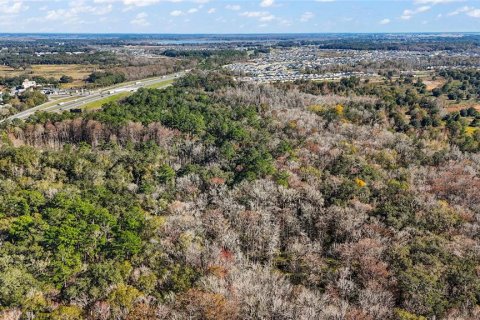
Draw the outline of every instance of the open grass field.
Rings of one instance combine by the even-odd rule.
[[[167,80],[151,85],[147,86],[147,88],[153,89],[162,88],[171,84],[175,81],[173,79],[171,80]]]
[[[480,111],[480,103],[477,102],[479,101],[473,100],[465,100],[459,103],[455,102],[446,102],[448,103],[448,107],[447,105],[446,109],[449,113],[459,111],[463,109],[467,109],[471,107],[475,108],[478,111]]]
[[[70,65],[32,65],[31,67],[24,69],[16,69],[6,66],[0,66],[0,77],[11,77],[24,75],[35,76],[41,76],[47,78],[52,77],[58,79],[63,75],[71,76],[74,80],[72,83],[62,85],[66,88],[77,87],[84,85],[83,80],[94,71],[99,70],[99,66],[95,65],[88,65],[72,64]]]
[[[87,110],[94,110],[99,109],[105,104],[111,102],[115,102],[120,100],[133,94],[132,92],[123,92],[116,94],[97,101],[87,104],[86,105],[82,107],[82,109]],[[166,80],[152,85],[146,86],[146,88],[153,89],[160,89],[165,87],[168,86],[174,82],[173,78],[172,80]]]
[[[131,92],[122,92],[105,98],[100,100],[95,101],[87,104],[82,107],[81,108],[85,110],[93,110],[100,109],[103,105],[111,102],[115,102],[120,100],[131,95],[133,93]]]
[[[436,80],[423,80],[423,82],[426,86],[426,89],[430,91],[434,89],[442,87],[446,82],[446,80],[444,79],[438,79]]]

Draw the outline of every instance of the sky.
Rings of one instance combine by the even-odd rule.
[[[247,0],[241,1],[219,0],[0,0],[0,33],[20,32],[57,33],[210,33],[218,34],[233,33],[306,33],[407,32],[480,32],[480,0],[288,0]]]

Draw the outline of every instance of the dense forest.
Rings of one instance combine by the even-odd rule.
[[[211,69],[225,65],[234,62],[241,61],[245,61],[248,57],[247,51],[243,50],[226,49],[206,50],[182,50],[169,49],[160,53],[166,57],[177,58],[186,58],[197,62],[199,68],[206,69]]]
[[[480,43],[480,36],[477,34],[466,34],[459,37],[444,37],[438,34],[434,36],[420,37],[415,38],[407,35],[393,35],[386,38],[379,34],[375,35],[371,35],[369,40],[365,40],[365,38],[352,35],[351,38],[342,39],[342,42],[337,39],[318,41],[311,42],[319,45],[320,48],[329,49],[344,49],[367,50],[405,50],[424,51],[447,50],[455,51],[462,50],[474,49],[478,50],[478,46]]]
[[[57,52],[56,54],[42,55],[34,55],[29,52],[23,53],[13,53],[8,51],[6,52],[0,52],[0,64],[9,66],[15,68],[24,68],[34,64],[95,64],[104,65],[119,64],[119,59],[114,54],[107,52],[83,52],[76,54],[61,52]]]
[[[0,311],[3,319],[373,319],[480,319],[480,257],[479,253],[480,181],[480,134],[469,131],[470,121],[480,117],[473,109],[448,115],[425,84],[407,76],[375,84],[351,77],[338,82],[302,82],[265,85],[238,83],[226,74],[211,71],[188,74],[166,90],[144,89],[121,101],[105,105],[100,111],[87,113],[37,114],[27,120],[3,125],[0,146]]]

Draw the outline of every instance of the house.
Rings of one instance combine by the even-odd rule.
[[[25,79],[22,84],[23,88],[26,89],[30,88],[35,87],[37,86],[36,81],[31,81],[27,79]]]

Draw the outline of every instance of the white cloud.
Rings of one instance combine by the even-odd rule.
[[[275,19],[275,16],[270,13],[266,11],[247,11],[240,14],[240,16],[242,16],[250,18],[255,18],[259,20],[257,21],[264,22],[269,22]]]
[[[275,16],[273,15],[268,15],[266,16],[261,17],[260,16],[259,21],[264,22],[269,22],[275,19]]]
[[[144,27],[149,26],[150,24],[147,20],[148,14],[144,13],[146,12],[142,12],[138,14],[137,14],[134,19],[131,20],[130,23],[137,26]]]
[[[162,2],[166,2],[177,3],[184,2],[184,0],[94,0],[94,2],[99,3],[107,3],[122,2],[125,6],[130,7],[140,7],[152,5]],[[191,2],[193,2],[203,4],[210,2],[210,0],[191,0]]]
[[[428,11],[432,8],[432,6],[444,4],[458,2],[462,2],[466,0],[413,0],[414,4],[418,6],[420,6],[415,9],[408,9],[404,10],[404,11],[400,18],[404,20],[408,20],[412,18],[414,15]]]
[[[170,15],[175,17],[179,16],[184,15],[183,11],[179,10],[174,10],[170,12]]]
[[[274,5],[275,0],[263,0],[260,2],[260,6],[263,7],[269,7],[273,5]]]
[[[433,5],[438,4],[443,4],[457,2],[461,2],[465,0],[415,0],[414,2],[417,4],[429,4]]]
[[[57,20],[61,20],[67,23],[74,23],[80,21],[80,15],[82,14],[99,15],[97,16],[105,15],[111,12],[113,8],[113,4],[109,4],[100,6],[94,6],[88,5],[83,1],[76,2],[71,2],[69,8],[65,9],[48,10],[43,19],[52,21]],[[102,2],[95,2],[98,3],[102,3]],[[104,4],[108,2],[103,2]]]
[[[63,16],[65,16],[65,18],[70,18],[65,9],[59,9],[57,10],[52,10],[48,11],[45,17],[46,20],[58,20]]]
[[[449,16],[453,16],[457,15],[461,13],[465,13],[470,11],[474,9],[468,6],[463,6],[465,7],[462,7],[454,11],[447,14]]]
[[[422,6],[420,7],[415,10],[415,13],[420,13],[425,12],[429,10],[430,10],[431,7],[429,6]]]
[[[124,5],[129,6],[139,6],[139,7],[152,5],[157,3],[161,0],[123,0]]]
[[[468,12],[467,13],[468,16],[476,18],[480,18],[480,9],[474,9]]]
[[[237,11],[241,9],[241,6],[239,5],[234,5],[228,4],[230,5],[226,5],[225,8],[229,10]]]
[[[106,5],[108,6],[96,7],[92,7],[92,10],[94,10],[93,14],[98,15],[105,15],[111,12],[113,8],[113,6],[111,5]]]
[[[16,14],[20,13],[20,12],[28,9],[28,6],[25,5],[23,1],[19,0],[0,0],[0,13],[3,14]]]
[[[286,19],[280,19],[279,22],[282,26],[284,26],[288,27],[292,25],[292,22],[290,20]]]
[[[413,18],[411,17],[417,14],[429,11],[431,8],[431,6],[424,5],[426,6],[421,6],[415,9],[408,9],[404,10],[402,15],[401,18],[401,19],[406,20]]]
[[[464,7],[458,8],[458,9],[447,14],[449,16],[453,16],[464,13],[465,14],[470,17],[476,18],[480,18],[480,9],[477,9],[473,7],[465,6]]]
[[[207,12],[208,14],[212,14],[216,12],[216,9],[214,8],[210,8]]]
[[[384,25],[388,24],[392,21],[390,19],[386,18],[384,19],[382,19],[379,23],[379,24]]]
[[[199,9],[197,8],[191,8],[186,11],[176,10],[174,10],[169,13],[170,15],[171,16],[176,17],[183,16],[189,14],[193,14],[199,11]]]
[[[268,12],[264,12],[256,11],[250,12],[246,11],[248,12],[244,12],[239,15],[244,16],[251,18],[256,17],[261,17],[263,15],[268,14]]]
[[[307,22],[313,18],[314,16],[315,15],[311,12],[305,12],[301,15],[300,20],[302,22]]]

